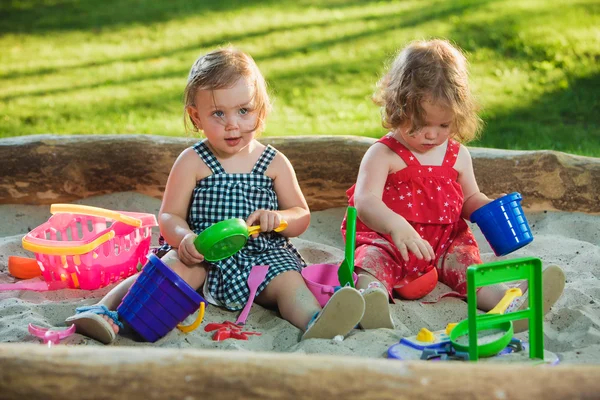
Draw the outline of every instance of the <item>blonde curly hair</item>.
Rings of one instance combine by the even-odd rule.
[[[426,100],[450,109],[454,116],[451,126],[451,136],[460,142],[465,143],[478,137],[482,126],[482,121],[477,114],[479,108],[469,87],[468,74],[468,62],[462,52],[446,40],[436,39],[413,41],[401,51],[393,61],[389,70],[378,83],[376,91],[373,96],[374,102],[382,107],[382,124],[386,129],[395,130],[410,122],[409,135],[416,134],[425,124],[425,112],[421,103]]]
[[[187,83],[184,92],[184,125],[187,132],[190,122],[195,129],[196,127],[186,110],[188,106],[195,106],[195,100],[198,90],[214,90],[230,88],[241,78],[245,78],[254,86],[253,107],[257,114],[257,123],[253,130],[260,134],[264,129],[266,117],[271,109],[271,102],[267,90],[266,82],[254,60],[251,56],[233,47],[229,46],[212,51],[199,57],[194,63],[189,73]]]

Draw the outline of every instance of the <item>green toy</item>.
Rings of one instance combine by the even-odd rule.
[[[450,333],[450,338],[452,345],[456,350],[468,352],[470,361],[477,361],[480,356],[484,357],[496,354],[507,346],[514,334],[512,320],[529,319],[529,359],[539,359],[544,360],[542,290],[542,263],[540,259],[531,257],[471,266],[467,270],[468,319],[458,324]],[[476,298],[476,288],[516,280],[528,280],[529,308],[506,314],[489,314],[477,315]],[[479,344],[480,332],[494,330],[501,333],[500,337],[483,344]],[[468,346],[459,342],[459,338],[468,334]]]
[[[356,208],[350,206],[347,209],[347,217],[346,221],[347,229],[346,233],[345,256],[338,270],[338,277],[341,287],[348,285],[354,288],[353,274],[354,270],[354,255],[356,236],[356,230],[357,212]]]
[[[243,248],[247,241],[248,237],[261,231],[260,225],[251,226],[247,226],[244,220],[239,218],[233,218],[218,222],[212,225],[199,234],[195,240],[194,244],[199,253],[203,254],[206,260],[210,262],[218,261],[231,256]],[[282,220],[280,224],[274,231],[277,232],[283,231],[287,226],[287,222]]]

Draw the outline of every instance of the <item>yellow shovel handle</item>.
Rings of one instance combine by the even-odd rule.
[[[248,227],[248,234],[249,236],[260,232],[261,228],[260,225],[256,225]],[[280,232],[287,228],[288,224],[285,220],[282,220],[280,224],[277,228],[274,229],[275,232]]]
[[[506,291],[504,297],[500,301],[493,309],[488,312],[488,314],[504,314],[505,310],[511,303],[515,298],[522,296],[522,291],[518,288],[511,288]]]
[[[506,310],[506,309],[514,299],[522,295],[521,289],[517,288],[511,288],[506,291],[503,297],[497,305],[491,310],[486,313],[489,314],[503,314]],[[449,323],[446,328],[446,334],[449,335],[452,330],[458,323]]]
[[[186,326],[178,323],[177,327],[181,332],[187,333],[191,332],[197,328],[201,323],[204,317],[205,311],[205,303],[201,301],[200,306],[200,310],[198,313],[196,320],[191,324]]]

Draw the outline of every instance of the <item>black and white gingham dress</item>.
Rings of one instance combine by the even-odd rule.
[[[272,146],[268,145],[250,173],[242,173],[228,174],[202,140],[192,147],[211,170],[213,174],[197,182],[192,197],[187,221],[191,229],[198,234],[213,224],[226,219],[239,218],[246,220],[249,215],[258,209],[278,210],[278,200],[273,185],[273,180],[264,174],[270,163],[276,155],[276,151]],[[270,265],[269,271],[264,281],[257,290],[257,296],[274,277],[288,270],[300,271],[306,264],[296,249],[287,238],[275,232],[259,233],[257,238],[250,237],[242,250],[230,257],[223,260],[211,263],[204,289],[208,300],[212,297],[217,303],[231,310],[241,310],[250,296],[246,280],[253,265]],[[159,250],[169,250],[168,245]]]

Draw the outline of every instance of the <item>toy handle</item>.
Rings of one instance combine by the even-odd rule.
[[[518,288],[511,288],[506,290],[505,294],[501,300],[497,304],[494,308],[487,312],[486,314],[504,314],[507,308],[516,297],[522,296],[522,290]],[[452,330],[458,323],[449,323],[446,328],[446,334],[449,335]]]
[[[118,212],[101,208],[83,205],[65,204],[52,204],[50,211],[52,214],[61,213],[74,213],[91,216],[102,217],[122,222],[126,224],[138,227],[142,227],[142,220],[128,216]]]
[[[97,247],[112,239],[117,235],[122,236],[129,234],[134,231],[137,227],[121,222],[116,222],[110,227],[108,231],[105,230],[84,241],[50,241],[33,237],[28,234],[22,238],[22,246],[27,250],[38,253],[56,255],[79,255],[87,253],[93,250]],[[54,218],[55,216],[50,217]]]
[[[45,245],[40,242],[48,242],[45,240],[40,240],[36,238],[29,237],[29,234],[23,237],[22,241],[22,245],[24,249],[37,253],[56,255],[79,255],[84,254],[90,251],[111,239],[114,238],[115,234],[114,229],[107,232],[101,232],[90,240],[88,244],[76,246],[72,242],[52,241],[53,245]]]
[[[23,281],[19,282],[13,283],[0,284],[0,291],[17,290],[45,291],[50,291],[62,289],[68,287],[67,282],[57,281],[53,281],[49,282],[43,281]]]
[[[357,208],[350,206],[347,209],[347,223],[345,253],[345,259],[350,270],[350,283],[353,288],[354,286],[354,282],[352,282],[352,275],[354,272],[355,263],[354,265],[354,259],[356,244],[356,234],[357,212]]]
[[[486,314],[503,314],[507,308],[516,297],[522,296],[522,291],[518,288],[511,288],[506,291],[505,294],[498,304],[491,310]]]
[[[201,302],[200,305],[200,310],[197,316],[195,321],[191,324],[190,325],[186,325],[178,324],[177,327],[179,330],[185,333],[189,333],[198,328],[198,327],[201,323],[204,317],[205,311],[205,302]]]
[[[248,234],[249,236],[260,232],[261,228],[260,225],[256,225],[248,227]],[[287,228],[288,224],[286,220],[282,220],[277,228],[274,229],[275,232],[280,232]]]

